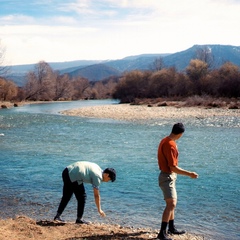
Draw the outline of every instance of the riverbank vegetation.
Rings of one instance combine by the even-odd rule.
[[[52,69],[48,63],[44,62],[40,62],[35,65],[34,69],[26,74],[25,83],[20,87],[10,80],[0,77],[0,101],[20,102],[23,101],[54,101],[69,100],[92,99],[105,99],[110,98],[119,99],[121,103],[129,103],[136,104],[156,102],[160,105],[165,104],[170,101],[183,101],[188,105],[200,105],[212,107],[221,107],[240,108],[239,100],[240,94],[240,68],[230,62],[226,62],[218,69],[211,69],[209,64],[205,61],[198,59],[194,59],[190,61],[189,65],[184,72],[178,72],[174,67],[164,68],[162,64],[153,70],[143,71],[137,70],[126,72],[120,77],[115,76],[96,82],[92,82],[85,78],[81,77],[71,77],[67,74],[62,74]]]

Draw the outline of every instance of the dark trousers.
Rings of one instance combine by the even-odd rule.
[[[69,177],[68,169],[66,167],[62,173],[63,185],[63,195],[57,212],[61,215],[71,198],[74,192],[74,194],[78,202],[77,211],[77,217],[81,219],[83,215],[85,206],[86,196],[85,189],[83,184],[78,185],[77,181],[72,183]]]

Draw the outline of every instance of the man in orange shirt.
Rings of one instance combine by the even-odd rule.
[[[166,204],[162,217],[162,222],[160,231],[156,239],[165,240],[173,240],[170,238],[168,238],[166,231],[168,225],[169,225],[168,230],[168,234],[183,234],[186,232],[177,230],[174,224],[174,212],[176,207],[177,201],[177,194],[175,185],[177,177],[177,174],[188,176],[192,178],[198,178],[198,174],[194,172],[190,172],[179,167],[178,166],[178,151],[177,147],[176,142],[184,133],[185,129],[182,123],[177,123],[173,125],[170,135],[162,139],[159,145],[158,150],[158,163],[160,171],[159,178],[159,185],[162,190]]]

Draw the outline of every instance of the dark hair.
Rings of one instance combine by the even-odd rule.
[[[184,132],[185,130],[184,125],[181,123],[177,123],[175,124],[174,124],[172,129],[172,133],[176,135]]]
[[[105,173],[109,174],[109,176],[112,182],[114,182],[116,179],[116,173],[115,169],[111,168],[107,168],[102,172]]]

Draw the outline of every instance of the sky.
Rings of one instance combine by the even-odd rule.
[[[239,28],[240,18],[240,0],[40,0],[0,0],[0,47],[4,55],[4,65],[34,64],[40,61],[51,62],[62,62],[78,60],[108,60],[121,59],[128,56],[153,53],[173,53],[183,51],[197,44],[215,44],[240,46],[240,32]]]

